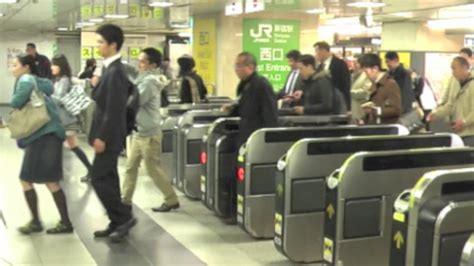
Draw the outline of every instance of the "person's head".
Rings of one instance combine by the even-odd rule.
[[[286,54],[286,59],[287,57],[288,64],[292,70],[296,70],[297,68],[297,62],[301,54],[298,50],[292,50]]]
[[[72,72],[69,64],[67,58],[62,54],[60,54],[53,57],[51,63],[51,69],[53,76],[57,77],[61,77],[65,76],[69,78],[73,77],[72,76]]]
[[[385,54],[385,62],[389,70],[393,70],[397,68],[400,64],[399,56],[397,52],[391,51],[390,51]]]
[[[111,24],[106,24],[101,26],[96,30],[97,42],[97,46],[102,57],[107,58],[111,57],[118,53],[121,49],[124,42],[124,34],[121,28],[115,25]]]
[[[138,59],[139,61],[138,67],[140,71],[146,71],[155,69],[161,66],[162,59],[162,55],[161,52],[154,48],[147,48],[141,51]]]
[[[237,56],[235,64],[235,71],[237,75],[240,80],[245,80],[251,76],[256,70],[257,66],[257,62],[255,56],[250,53],[246,52],[242,52]]]
[[[86,61],[86,65],[85,67],[86,69],[95,68],[97,64],[96,60],[94,59],[87,59]]]
[[[36,57],[37,53],[37,49],[35,44],[33,43],[28,43],[26,46],[26,54],[28,55],[32,55],[30,56]]]
[[[459,56],[455,58],[454,58],[451,65],[452,71],[453,76],[459,81],[465,81],[468,77],[469,79],[470,71],[470,66],[469,62],[463,57]]]
[[[311,78],[311,77],[316,71],[316,60],[312,55],[306,54],[299,57],[297,65],[301,76],[303,80],[307,80]]]
[[[460,56],[464,58],[470,62],[472,59],[473,52],[472,51],[470,48],[464,48],[459,51],[459,56]]]
[[[11,71],[14,77],[17,78],[21,77],[22,75],[27,74],[37,75],[37,69],[35,60],[33,56],[26,54],[21,54],[16,57],[13,62]]]
[[[370,80],[375,81],[378,77],[380,73],[382,70],[381,64],[381,60],[379,56],[375,54],[366,54],[360,59],[361,66],[364,71]]]
[[[331,56],[330,45],[326,42],[322,41],[324,42],[318,42],[314,44],[315,54],[316,59],[319,63],[323,63],[325,61]]]
[[[180,74],[181,76],[187,73],[188,73],[192,72],[195,66],[195,61],[193,57],[189,55],[184,55],[179,58],[178,59],[177,61],[180,68]]]

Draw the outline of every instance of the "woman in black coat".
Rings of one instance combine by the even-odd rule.
[[[194,69],[195,65],[195,61],[192,57],[188,55],[184,55],[178,59],[178,64],[180,67],[180,71],[179,76],[181,80],[181,86],[180,95],[181,103],[198,103],[202,102],[206,99],[207,93],[207,89],[200,75],[198,75]]]

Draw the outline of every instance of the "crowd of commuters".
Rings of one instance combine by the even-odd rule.
[[[11,103],[12,108],[22,108],[29,100],[33,92],[41,94],[45,101],[50,121],[38,131],[27,137],[17,141],[19,147],[25,150],[20,178],[27,203],[33,219],[19,230],[25,235],[43,230],[38,208],[38,200],[33,184],[45,184],[52,194],[60,215],[60,222],[46,232],[52,234],[73,232],[73,225],[68,216],[66,197],[58,182],[63,178],[62,155],[64,141],[86,168],[87,174],[81,181],[90,181],[107,213],[110,222],[104,229],[93,233],[96,238],[108,237],[115,242],[121,242],[136,223],[132,210],[132,200],[136,186],[139,166],[143,160],[147,173],[164,196],[164,202],[152,211],[167,212],[180,207],[179,199],[160,166],[162,116],[159,109],[163,106],[163,92],[173,77],[169,59],[153,48],[146,48],[139,55],[138,70],[122,63],[120,51],[124,42],[124,35],[119,26],[108,24],[97,28],[97,46],[104,60],[100,69],[94,59],[87,60],[85,69],[78,75],[78,79],[89,79],[93,87],[92,98],[95,102],[95,110],[89,136],[89,143],[93,148],[95,155],[91,163],[85,153],[79,146],[77,136],[80,130],[80,119],[68,111],[60,100],[72,90],[73,84],[71,68],[65,55],[55,55],[51,63],[45,56],[38,54],[35,44],[27,44],[27,54],[18,56],[14,63],[13,74],[17,79]],[[288,109],[299,115],[350,115],[354,124],[397,123],[403,117],[422,105],[420,99],[425,81],[405,68],[396,52],[387,52],[384,57],[388,70],[382,68],[382,59],[376,54],[357,55],[352,73],[344,61],[331,53],[331,48],[327,42],[317,42],[314,46],[315,55],[303,54],[296,50],[291,51],[286,55],[290,69],[284,86],[276,94],[269,80],[257,72],[257,60],[253,54],[241,52],[235,59],[235,72],[240,81],[236,90],[238,102],[223,106],[223,110],[241,118],[237,146],[244,144],[249,136],[258,129],[277,126],[278,109]],[[452,63],[452,76],[436,108],[425,119],[430,122],[443,120],[471,145],[474,134],[474,87],[471,49],[463,49]],[[195,70],[195,61],[190,55],[184,55],[177,60],[180,69],[178,77],[181,85],[179,96],[181,103],[201,103],[206,100],[207,90],[204,81]],[[140,97],[134,122],[135,130],[132,136],[126,165],[123,186],[121,190],[118,169],[118,159],[129,133],[127,116],[130,100],[136,92]]]

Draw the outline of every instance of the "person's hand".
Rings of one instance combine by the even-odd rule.
[[[296,114],[303,115],[304,113],[304,107],[300,106],[296,106],[295,108],[294,106],[294,111]]]
[[[222,106],[220,110],[223,112],[230,112],[232,108],[232,105],[230,104],[226,104]]]
[[[292,96],[294,100],[294,101],[298,101],[302,98],[303,94],[304,94],[302,90],[299,90],[295,91],[292,95]]]
[[[452,125],[452,129],[457,133],[461,132],[465,127],[465,122],[462,120],[459,120],[455,121]]]
[[[104,152],[105,152],[106,147],[106,143],[99,139],[95,139],[93,144],[93,148],[94,148],[96,154],[100,154]]]

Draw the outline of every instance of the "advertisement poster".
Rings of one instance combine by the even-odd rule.
[[[437,98],[440,99],[443,91],[447,86],[449,79],[452,75],[451,65],[452,61],[458,54],[456,53],[425,53],[425,76],[429,81],[434,92]]]
[[[194,21],[193,38],[193,52],[194,58],[196,62],[196,70],[202,77],[209,90],[209,94],[214,94],[213,87],[208,85],[217,83],[216,82],[216,18],[206,18],[204,19],[197,19]]]
[[[16,56],[24,52],[22,50],[18,48],[7,48],[7,69],[11,69],[13,66],[13,62],[16,58]]]
[[[272,84],[275,91],[279,91],[283,87],[290,69],[287,64],[286,53],[294,49],[299,49],[300,31],[300,25],[299,21],[287,20],[270,20],[244,19],[243,26],[243,50],[249,52],[256,56],[258,66],[257,71],[262,75],[268,78]]]

